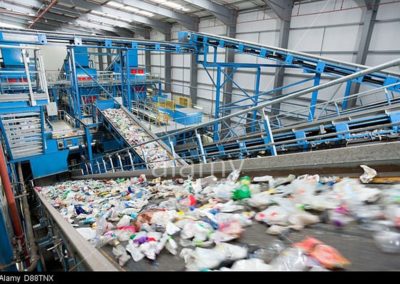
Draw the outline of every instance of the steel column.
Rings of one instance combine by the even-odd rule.
[[[364,0],[365,4],[366,4],[364,13],[362,31],[361,29],[360,41],[358,46],[358,50],[356,59],[356,63],[359,64],[365,65],[369,49],[371,38],[375,23],[377,14],[379,8],[380,0]],[[359,93],[360,87],[360,83],[354,83],[351,88],[350,95]],[[352,97],[348,102],[348,107],[354,107],[357,102],[357,97]]]
[[[314,90],[312,93],[311,101],[310,106],[310,111],[308,119],[308,121],[310,121],[314,120],[315,116],[315,112],[318,96],[318,90]],[[314,87],[319,85],[320,83],[321,75],[320,73],[316,73],[314,79]]]
[[[171,57],[171,53],[167,52],[165,52],[165,57],[164,76],[164,86],[165,84],[164,91],[167,93],[171,93],[172,76],[171,74],[172,70],[171,63],[172,62]],[[165,34],[165,40],[167,41],[171,41],[171,32]]]

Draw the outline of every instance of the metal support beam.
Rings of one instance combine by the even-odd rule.
[[[163,33],[169,33],[171,26],[169,23],[163,22],[143,16],[108,7],[103,5],[103,6],[94,3],[81,0],[59,0],[60,3],[64,3],[69,5],[73,4],[78,7],[103,13],[116,17],[123,19],[128,19],[134,22],[146,25],[158,30]],[[131,27],[134,28],[134,26]]]
[[[191,100],[193,105],[197,104],[197,98],[198,76],[198,72],[197,55],[194,53],[190,54],[190,56],[191,61],[190,64],[190,94]]]
[[[198,55],[194,52],[190,54],[190,94],[191,100],[193,105],[197,104],[197,100],[198,96],[197,97],[198,77],[198,68],[197,57]],[[195,31],[198,31],[198,23],[195,28]]]
[[[126,37],[130,38],[135,36],[134,35],[139,33],[139,34],[141,33],[135,30],[135,32],[132,31],[125,28],[114,26],[116,27],[113,27],[118,36],[122,37]]]
[[[266,3],[280,19],[280,24],[279,39],[278,46],[287,50],[288,46],[289,33],[290,27],[291,17],[293,5],[294,0],[284,0],[280,1],[274,0],[265,0]],[[274,89],[278,88],[283,86],[285,67],[277,67],[276,70],[274,80]],[[280,110],[280,103],[272,105],[272,114],[278,114]],[[282,90],[280,89],[274,93],[275,96],[279,96],[282,94]]]
[[[206,10],[213,14],[216,18],[223,22],[225,25],[230,26],[235,25],[236,23],[235,11],[225,7],[225,6],[215,3],[209,0],[184,0],[184,1],[201,8]]]
[[[76,21],[80,21],[79,22],[87,21],[91,24],[98,24],[102,26],[105,24],[109,25],[116,28],[125,29],[125,32],[121,35],[124,36],[133,36],[133,32],[134,28],[128,23],[122,21],[110,19],[100,16],[88,14],[81,17]]]
[[[232,102],[232,96],[233,84],[232,80],[228,80],[224,85],[224,91],[223,102],[224,104],[228,104]],[[233,49],[227,48],[225,52],[225,62],[228,63],[233,63],[234,61],[234,57],[235,53]],[[234,26],[227,26],[227,36],[233,38],[235,38],[236,34],[236,25],[232,25]],[[232,77],[233,68],[232,67],[228,67],[227,69],[226,67],[226,74]]]
[[[146,72],[151,73],[151,52],[149,50],[145,50],[145,64]],[[144,34],[144,38],[147,40],[150,40],[150,30],[146,30]]]
[[[109,53],[107,56],[107,69],[112,63],[112,57]],[[108,53],[112,51],[110,50],[109,50]]]
[[[137,0],[117,0],[115,1],[126,5],[136,7],[142,10],[147,11],[159,15],[170,18],[175,20],[186,28],[195,31],[198,23],[199,22],[199,18],[193,15],[188,15],[181,13],[165,8],[161,6],[157,6],[143,1]]]
[[[171,93],[172,76],[171,72],[172,74],[171,53],[169,52],[165,52],[165,57],[164,76],[164,86],[165,84],[164,91],[167,93]],[[171,41],[171,34],[170,32],[165,34],[165,40],[167,41]]]
[[[99,69],[100,71],[104,71],[104,70],[103,54],[102,53],[103,49],[99,47],[98,50],[99,56],[98,54]]]
[[[380,0],[364,0],[365,7],[364,8],[363,26],[362,26],[360,42],[359,43],[358,50],[356,58],[356,63],[358,64],[365,65],[368,52],[370,44],[372,34],[377,14],[379,8]],[[360,88],[360,84],[354,82],[351,87],[350,95],[359,93]],[[354,107],[357,101],[357,97],[352,97],[348,102],[348,107]]]
[[[114,34],[118,34],[118,31],[114,28],[110,26],[103,25],[94,23],[91,23],[79,20],[72,21],[72,24],[67,24],[60,21],[49,19],[41,19],[35,23],[36,27],[41,29],[48,30],[59,30],[63,28],[75,29],[76,30],[84,31],[87,33],[93,30],[101,31],[104,35],[106,31],[110,32]],[[15,18],[9,20],[21,21],[21,23],[25,23],[30,17],[24,16],[26,20],[22,20]]]
[[[223,105],[230,104],[232,103],[233,81],[233,69],[232,67],[228,67],[225,71],[227,75],[231,77],[232,79],[228,79],[224,85],[223,94]],[[228,63],[233,63],[234,61],[235,53],[233,49],[229,48],[225,49],[225,62]],[[236,36],[236,13],[235,16],[235,24],[230,26],[227,26],[227,36],[231,38],[235,38]],[[231,120],[230,119],[225,121],[226,125],[230,125],[231,124]],[[225,115],[230,114],[230,110],[226,110],[226,113],[225,113],[221,115]],[[225,136],[225,133],[221,134]]]

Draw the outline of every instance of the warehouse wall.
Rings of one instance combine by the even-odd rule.
[[[51,45],[53,46],[41,46],[40,48],[46,70],[57,71],[61,69],[65,58],[66,58],[67,50],[65,46],[57,46]]]
[[[354,62],[355,61],[363,23],[363,7],[360,7],[360,1],[346,0],[325,0],[308,3],[296,3],[293,9],[288,48],[339,60]],[[400,38],[398,34],[400,26],[400,1],[382,0],[380,5],[367,59],[367,65],[376,65],[390,60],[400,56]],[[279,21],[271,10],[240,11],[237,20],[237,39],[261,43],[274,46],[278,46],[279,28]],[[189,70],[190,60],[189,55],[173,55],[172,60],[172,93],[189,95],[190,69]],[[211,110],[215,105],[212,101],[215,96],[215,91],[210,80],[202,67],[198,66],[198,104],[203,107],[206,112]],[[199,31],[222,35],[226,35],[226,27],[219,21],[212,17],[200,19]],[[241,70],[233,78],[248,91],[254,88],[255,80],[254,71]],[[271,68],[267,69],[263,68],[261,90],[272,89],[275,69]],[[344,87],[339,88],[335,87],[320,92],[319,99],[328,100],[336,94],[337,98],[344,93]],[[300,72],[286,70],[284,84],[297,81],[308,76]],[[263,59],[241,54],[235,54],[235,62],[252,62],[267,63]],[[153,55],[152,60],[152,70],[162,72],[163,56]],[[177,32],[185,29],[177,24],[173,26],[172,39],[177,41]],[[240,98],[240,91],[234,87],[233,92],[236,96],[234,100]],[[283,110],[293,110],[297,107],[282,105]],[[151,33],[151,39],[161,39],[157,33]],[[296,103],[306,104],[305,100],[296,100]],[[210,72],[213,78],[215,72]],[[392,69],[399,71],[398,67]],[[223,58],[222,54],[218,57]]]

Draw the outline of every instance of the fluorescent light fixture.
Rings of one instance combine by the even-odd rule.
[[[4,28],[8,28],[19,29],[23,28],[23,26],[13,25],[15,24],[10,24],[2,22],[0,22],[0,27]]]
[[[105,4],[107,5],[115,8],[118,8],[119,9],[124,7],[124,5],[120,3],[112,1],[109,2]]]
[[[104,13],[99,11],[93,10],[89,13],[92,14],[102,16],[106,16],[108,15]]]
[[[155,15],[153,13],[141,10],[137,12],[139,14],[150,17],[152,17]]]
[[[191,9],[186,8],[182,5],[177,3],[166,0],[149,0],[155,3],[170,7],[171,8],[178,10],[181,10],[186,12],[190,10]]]

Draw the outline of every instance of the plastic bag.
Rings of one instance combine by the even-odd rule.
[[[360,166],[364,171],[364,172],[360,177],[360,181],[363,183],[368,183],[372,181],[373,179],[377,174],[376,170],[373,169],[365,165],[360,165]]]
[[[285,226],[273,225],[266,230],[267,235],[268,234],[273,235],[280,235],[288,231],[289,229],[289,228]]]
[[[227,222],[225,223],[221,223],[219,224],[219,228],[218,230],[225,234],[226,234],[235,238],[239,238],[243,231],[242,227],[240,223],[240,222],[234,220],[234,221]]]
[[[130,258],[130,257],[131,256],[127,255],[126,250],[122,245],[117,245],[119,246],[114,247],[112,251],[112,252],[117,259],[118,259],[119,263],[120,266],[124,266],[126,263]]]
[[[288,177],[275,179],[272,184],[270,184],[271,187],[275,187],[285,184],[290,183],[296,179],[296,176],[291,174]]]
[[[257,208],[262,208],[268,205],[272,204],[272,201],[269,193],[265,192],[263,192],[256,194],[252,195],[252,197],[248,199],[246,199],[246,202],[249,206]]]
[[[82,228],[78,228],[76,229],[81,236],[86,240],[91,240],[95,238],[96,236],[96,231],[90,228],[84,227]]]
[[[262,260],[257,258],[252,258],[254,259],[237,260],[232,266],[230,270],[233,271],[271,271],[271,266],[267,264],[265,264]]]
[[[400,207],[399,205],[391,204],[385,207],[384,214],[386,218],[387,219],[391,221],[395,227],[400,228]]]
[[[129,226],[130,224],[131,217],[127,215],[124,215],[119,221],[117,224],[117,227],[122,227]]]
[[[177,250],[178,246],[176,242],[171,237],[170,236],[167,241],[166,246],[165,246],[168,251],[172,254],[175,255],[177,254]]]
[[[272,176],[266,175],[267,176],[263,176],[255,177],[253,178],[253,182],[258,182],[262,183],[267,182],[271,185],[272,183],[273,185],[274,179]]]
[[[225,259],[224,255],[217,251],[212,249],[206,249],[197,247],[195,250],[185,248],[181,251],[180,255],[184,260],[186,264],[186,269],[189,271],[199,271],[207,269],[211,269],[216,267]]]
[[[215,248],[211,249],[206,249],[198,247],[194,250],[183,248],[180,254],[180,257],[184,258],[186,265],[187,270],[192,271],[197,271],[215,268],[222,262],[226,260],[238,260],[247,257],[247,249],[242,247],[224,243],[220,243],[222,244],[217,244]]]
[[[299,211],[289,216],[288,221],[292,226],[290,227],[296,230],[302,230],[305,226],[317,223],[320,221],[319,217],[304,211]]]
[[[276,271],[302,271],[306,270],[307,266],[307,264],[306,266],[307,258],[300,249],[294,248],[289,248],[284,250],[283,250],[279,256],[273,260],[271,261],[270,266],[271,266],[271,270]]]
[[[131,254],[132,258],[135,262],[137,262],[143,259],[145,256],[141,251],[138,246],[134,244],[132,240],[131,239],[126,247],[126,250]]]
[[[260,248],[254,251],[250,256],[252,258],[257,258],[262,260],[266,263],[269,263],[282,252],[285,248],[285,246],[282,241],[278,240],[274,240],[265,248]]]
[[[287,225],[288,218],[289,216],[287,211],[281,207],[279,206],[272,206],[267,209],[263,211],[256,214],[254,218],[258,221],[261,221],[271,225],[283,225],[283,226]]]
[[[180,229],[180,228],[176,226],[176,225],[171,222],[168,222],[166,226],[166,231],[168,235],[173,235],[181,230]]]
[[[379,249],[386,253],[396,253],[396,254],[400,253],[400,233],[389,231],[380,231],[375,234],[374,237],[375,242]]]
[[[316,259],[320,263],[327,269],[342,268],[345,266],[350,264],[350,261],[344,257],[335,249],[314,238],[308,237],[301,242],[294,244],[295,247],[299,248],[312,257]]]
[[[240,170],[235,170],[233,171],[228,175],[227,180],[234,183],[237,181],[240,175]]]

